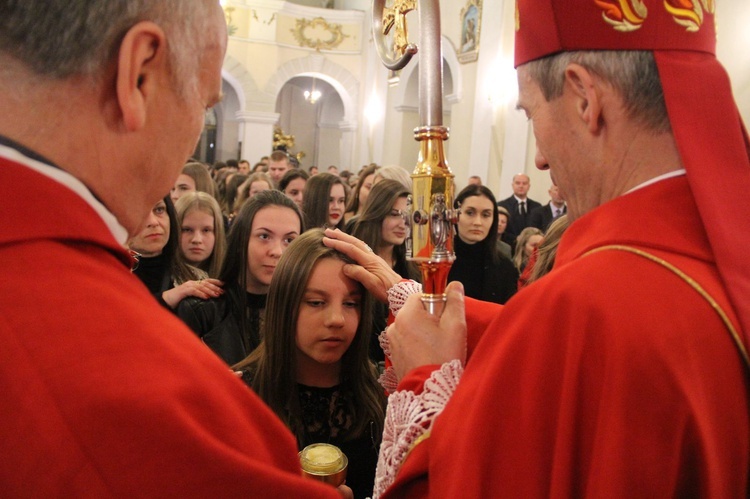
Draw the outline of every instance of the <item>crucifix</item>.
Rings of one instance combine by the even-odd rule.
[[[416,0],[395,0],[392,8],[384,7],[383,12],[382,29],[383,35],[387,35],[395,25],[394,40],[394,45],[395,49],[399,55],[404,55],[408,44],[408,38],[406,14],[416,8]]]

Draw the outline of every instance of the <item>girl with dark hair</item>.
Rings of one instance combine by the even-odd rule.
[[[412,278],[419,281],[419,272],[414,264],[406,260],[406,247],[405,242],[409,232],[407,205],[410,192],[399,181],[384,179],[377,183],[370,192],[362,212],[354,224],[352,235],[365,242],[399,274],[406,279]]]
[[[279,190],[289,197],[291,199],[302,209],[306,184],[310,177],[306,171],[296,168],[287,171],[283,176],[279,183]]]
[[[313,176],[307,181],[303,203],[303,210],[307,228],[337,228],[343,231],[344,225],[344,214],[347,196],[346,188],[341,177],[324,172]]]
[[[282,254],[293,240],[303,232],[302,216],[295,203],[277,190],[265,190],[250,198],[241,209],[232,226],[227,240],[227,252],[219,279],[226,284],[226,293],[219,298],[207,301],[185,300],[178,309],[178,316],[218,355],[230,365],[242,360],[260,344],[267,295],[272,276]]]
[[[354,188],[349,200],[345,214],[345,221],[347,225],[352,218],[359,215],[363,209],[370,191],[373,187],[375,174],[380,167],[372,163],[361,171],[358,181]]]
[[[179,252],[179,238],[180,230],[175,210],[170,198],[166,196],[154,206],[144,223],[143,229],[128,241],[128,246],[137,262],[132,272],[143,282],[162,305],[169,309],[175,309],[184,298],[191,296],[203,299],[219,296],[223,293],[220,280],[206,278],[206,273],[186,263]]]
[[[406,260],[406,240],[409,235],[408,217],[408,202],[409,190],[396,180],[384,179],[377,183],[370,192],[362,212],[356,219],[351,234],[365,243],[403,278],[421,282],[421,276],[415,264]],[[385,328],[388,316],[388,308],[384,304],[376,303],[374,313],[374,327],[375,335],[373,335],[370,354],[372,359],[378,362],[384,361],[384,355],[376,336]]]
[[[481,185],[469,185],[456,196],[454,207],[460,208],[454,245],[456,257],[448,276],[448,282],[459,281],[464,285],[466,296],[482,300],[503,304],[517,291],[518,272],[513,263],[501,254],[497,244],[498,234],[498,210],[496,200],[490,189]]]
[[[316,228],[308,231],[292,243],[281,259],[273,278],[268,295],[264,337],[261,346],[233,368],[242,371],[243,379],[285,423],[296,437],[299,450],[312,443],[324,442],[338,446],[349,459],[346,483],[358,498],[371,496],[383,424],[386,399],[383,390],[376,381],[376,369],[368,359],[368,350],[371,322],[362,318],[369,316],[371,297],[360,284],[344,275],[343,266],[353,262],[348,257],[322,244],[323,230]]]

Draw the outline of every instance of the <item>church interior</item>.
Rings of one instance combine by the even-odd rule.
[[[379,61],[372,34],[372,3],[368,0],[222,0],[229,31],[229,45],[222,69],[224,101],[206,114],[206,128],[196,154],[203,162],[245,158],[253,164],[272,150],[275,127],[295,139],[288,151],[298,156],[301,167],[335,165],[341,170],[357,171],[366,164],[399,165],[411,171],[417,160],[419,146],[412,133],[419,124],[419,52],[403,70],[391,71]],[[531,177],[530,196],[545,200],[550,183],[548,174],[534,168],[534,136],[523,113],[516,109],[516,78],[513,66],[514,0],[440,0],[443,82],[443,124],[451,130],[445,146],[448,163],[455,176],[457,189],[464,187],[469,176],[477,175],[501,198],[510,194],[512,176],[522,171]],[[746,124],[750,116],[750,59],[741,55],[750,43],[750,4],[733,0],[717,2],[717,52],[732,81],[736,101]],[[409,42],[419,44],[418,14],[403,7],[415,1],[401,0],[385,3],[406,21]]]

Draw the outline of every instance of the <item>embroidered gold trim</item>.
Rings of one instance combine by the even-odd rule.
[[[431,436],[431,431],[429,430],[422,434],[414,441],[404,457],[402,464],[405,463],[408,458],[412,452],[416,447],[427,439]]]
[[[737,331],[726,313],[709,293],[696,281],[681,270],[670,263],[652,254],[640,249],[624,245],[607,245],[589,251],[583,255],[584,257],[605,250],[617,250],[629,252],[638,255],[658,264],[666,268],[682,279],[709,303],[719,316],[725,325],[737,347],[747,369],[750,370],[750,357]]]

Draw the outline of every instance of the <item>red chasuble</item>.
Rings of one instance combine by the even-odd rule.
[[[435,423],[430,436],[413,449],[386,497],[747,497],[750,444],[747,376],[737,349],[717,312],[689,285],[664,267],[637,255],[613,249],[587,255],[591,249],[613,244],[629,245],[663,258],[700,283],[737,324],[716,270],[713,256],[685,177],[660,182],[615,199],[574,222],[562,239],[554,271],[514,296],[483,333],[453,397]],[[400,387],[415,387],[424,376],[425,369],[412,371]],[[472,309],[478,302],[466,302]]]
[[[142,283],[129,272],[129,258],[91,207],[69,189],[25,167],[0,159],[0,193],[3,229],[0,233],[0,259],[4,267],[0,292],[0,379],[2,435],[0,442],[0,495],[11,497],[341,497],[334,488],[301,477],[294,438],[272,412],[205,347],[185,325],[155,302]]]

